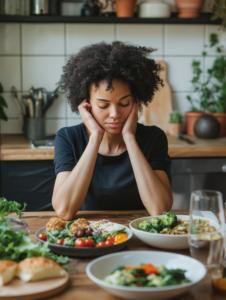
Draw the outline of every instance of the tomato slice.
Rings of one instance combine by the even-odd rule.
[[[56,244],[59,245],[63,245],[64,243],[64,239],[60,239],[58,240],[57,240]]]
[[[111,241],[114,245],[115,240],[114,237],[109,237],[105,240],[107,241]]]
[[[94,241],[91,239],[86,239],[85,241],[86,247],[93,247],[94,245]]]
[[[47,235],[44,233],[42,233],[38,235],[38,237],[40,240],[47,241]]]
[[[85,240],[83,239],[77,239],[74,244],[76,248],[77,247],[87,247],[86,244]]]
[[[107,246],[105,242],[100,242],[95,246],[98,248],[102,247],[106,247]]]

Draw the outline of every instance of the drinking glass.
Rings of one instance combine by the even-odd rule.
[[[208,268],[220,268],[222,262],[224,246],[225,228],[225,221],[223,205],[223,198],[221,193],[217,191],[205,190],[198,190],[191,193],[190,207],[189,234],[189,242],[190,252],[192,257],[198,260],[202,263]],[[206,220],[210,224],[205,224]]]

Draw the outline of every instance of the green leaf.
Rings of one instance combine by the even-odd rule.
[[[5,121],[9,120],[8,119],[8,118],[3,110],[3,109],[0,105],[0,119],[4,120]]]
[[[0,93],[3,93],[4,91],[3,87],[0,81]]]
[[[8,106],[4,98],[0,95],[0,106],[8,108]]]

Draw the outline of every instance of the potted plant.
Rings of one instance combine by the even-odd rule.
[[[169,120],[167,128],[168,134],[174,136],[181,134],[183,130],[183,126],[181,118],[182,117],[180,113],[177,111],[172,111],[169,116]]]
[[[175,0],[178,12],[179,12],[178,17],[181,18],[196,18],[200,17],[200,12],[202,8],[204,1],[205,0]]]
[[[133,17],[134,13],[135,5],[137,0],[115,0],[116,9],[116,13],[117,17]]]
[[[8,119],[8,118],[5,113],[4,111],[4,107],[7,108],[8,108],[8,106],[5,100],[1,94],[2,94],[4,90],[3,91],[3,87],[1,83],[0,84],[0,119],[1,119],[5,121],[9,120]]]
[[[216,46],[216,51],[221,54],[214,61],[211,68],[207,70],[205,81],[201,79],[202,70],[200,61],[193,61],[192,66],[194,75],[191,81],[193,85],[193,91],[199,95],[199,99],[194,99],[190,95],[186,96],[190,104],[190,111],[185,113],[187,124],[187,133],[190,135],[194,135],[193,127],[195,122],[199,116],[203,113],[209,113],[214,115],[221,124],[221,130],[219,136],[226,136],[226,59],[224,55],[224,46],[218,46],[219,42],[217,34],[212,33],[209,40],[210,42],[209,48]],[[202,54],[203,58],[208,54],[205,50]]]
[[[226,28],[226,7],[225,0],[213,0],[213,14],[211,18],[211,20],[222,19],[222,23],[221,25],[223,30],[225,30]]]

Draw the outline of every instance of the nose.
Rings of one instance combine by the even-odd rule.
[[[110,113],[109,116],[114,119],[118,119],[121,115],[119,108],[116,107],[118,106],[112,105],[110,109]]]

